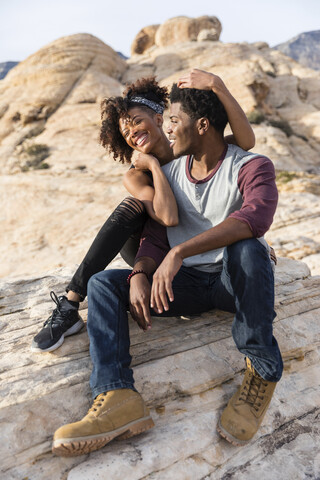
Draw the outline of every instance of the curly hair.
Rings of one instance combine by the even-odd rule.
[[[137,96],[141,96],[147,99],[163,105],[166,108],[168,104],[169,93],[167,87],[160,87],[154,76],[149,78],[143,78],[131,84],[126,86],[122,96],[112,97],[103,100],[101,104],[101,117],[102,123],[100,131],[100,142],[102,146],[106,148],[109,153],[113,155],[114,160],[120,159],[121,164],[125,162],[130,163],[132,154],[132,150],[127,143],[120,132],[119,125],[120,118],[126,117],[130,108],[138,106],[149,114],[155,112],[147,106],[130,102],[130,98]]]
[[[173,84],[170,94],[170,99],[171,103],[180,103],[182,110],[195,120],[202,117],[207,118],[212,126],[219,132],[223,133],[224,130],[228,121],[226,110],[216,94],[210,90],[203,90],[187,88],[181,89],[175,84]]]

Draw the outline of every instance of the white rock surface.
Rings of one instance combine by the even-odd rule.
[[[61,38],[44,47],[11,70],[5,79],[0,82],[0,276],[45,272],[58,266],[78,264],[98,230],[110,213],[126,194],[120,180],[126,168],[110,159],[98,142],[100,121],[100,100],[105,96],[120,94],[125,83],[143,76],[155,75],[160,82],[169,86],[183,74],[195,66],[219,74],[248,114],[258,109],[264,116],[264,123],[254,126],[257,140],[254,150],[271,158],[277,169],[319,171],[319,107],[320,73],[303,67],[291,59],[263,44],[225,44],[219,41],[194,41],[202,31],[221,24],[213,17],[201,17],[195,20],[184,17],[150,29],[163,39],[167,30],[172,34],[161,46],[153,45],[142,54],[125,61],[100,40],[90,35],[81,34]],[[291,238],[275,237],[276,245],[288,244],[286,248],[280,248],[279,254],[294,256],[299,259],[309,257],[314,272],[318,272],[318,257],[310,257],[320,252],[308,240],[305,255],[299,255],[304,248],[304,238],[300,239],[301,247],[289,246],[300,235],[298,222],[285,233]],[[50,168],[38,171],[27,167],[29,146],[42,144],[48,146],[50,155],[45,161]],[[311,238],[315,229],[314,242],[318,242],[317,216],[313,218],[310,212],[306,237]],[[281,198],[279,214],[290,208],[291,192],[286,192]],[[176,38],[170,28],[178,23],[182,33]],[[306,208],[312,208],[317,199],[304,202]],[[289,137],[284,131],[289,127],[293,131]],[[277,127],[270,125],[271,120],[278,121]]]
[[[280,470],[282,480],[291,480],[293,471],[303,472],[299,478],[316,478],[320,473],[317,455],[319,447],[319,425],[318,421],[320,394],[318,375],[320,329],[319,323],[320,303],[320,277],[311,277],[308,267],[302,263],[286,259],[279,259],[276,276],[276,309],[275,334],[279,342],[285,364],[284,376],[279,384],[263,425],[252,443],[240,449],[232,446],[219,437],[215,429],[219,414],[242,377],[243,361],[231,337],[231,315],[224,312],[215,311],[193,318],[154,319],[151,331],[144,335],[134,323],[130,323],[133,362],[137,387],[150,407],[156,426],[153,430],[126,441],[112,443],[100,451],[89,455],[71,459],[56,458],[50,454],[52,434],[61,424],[76,420],[83,416],[91,403],[88,383],[91,367],[88,351],[88,339],[85,328],[80,334],[67,338],[61,348],[51,353],[35,354],[29,350],[31,341],[52,307],[48,294],[51,288],[61,293],[73,271],[64,269],[39,278],[9,280],[2,284],[0,305],[1,325],[1,345],[0,370],[1,374],[0,413],[2,436],[6,441],[0,446],[2,478],[16,480],[24,478],[43,480],[47,478],[54,480],[122,479],[135,480],[183,480],[255,477],[256,473],[268,469],[270,479],[277,479]],[[120,259],[115,259],[113,267],[124,265]],[[281,462],[284,457],[287,463],[286,471]],[[86,318],[85,304],[81,313]]]

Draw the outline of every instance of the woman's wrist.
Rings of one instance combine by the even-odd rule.
[[[148,278],[149,278],[148,273],[142,269],[136,269],[135,271],[135,268],[127,278],[127,282],[130,286],[130,282],[133,276],[134,278],[134,276],[139,274],[143,274]]]
[[[151,155],[150,156],[150,161],[149,170],[152,171],[155,169],[161,168],[160,165],[159,161],[158,160],[155,156]]]

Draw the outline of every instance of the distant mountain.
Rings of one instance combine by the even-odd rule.
[[[0,64],[0,80],[4,78],[11,69],[16,66],[19,62],[16,62],[9,61],[1,63]]]
[[[117,52],[117,53],[122,59],[126,60],[130,57],[125,56],[122,52],[118,51]]]
[[[275,49],[279,50],[305,66],[316,70],[320,70],[320,30],[315,30],[317,31],[305,32],[285,42],[274,47]]]

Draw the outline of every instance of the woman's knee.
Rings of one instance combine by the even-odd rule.
[[[144,204],[139,200],[133,197],[126,197],[118,206],[116,210],[117,211],[119,216],[129,220],[146,214],[146,210]]]

